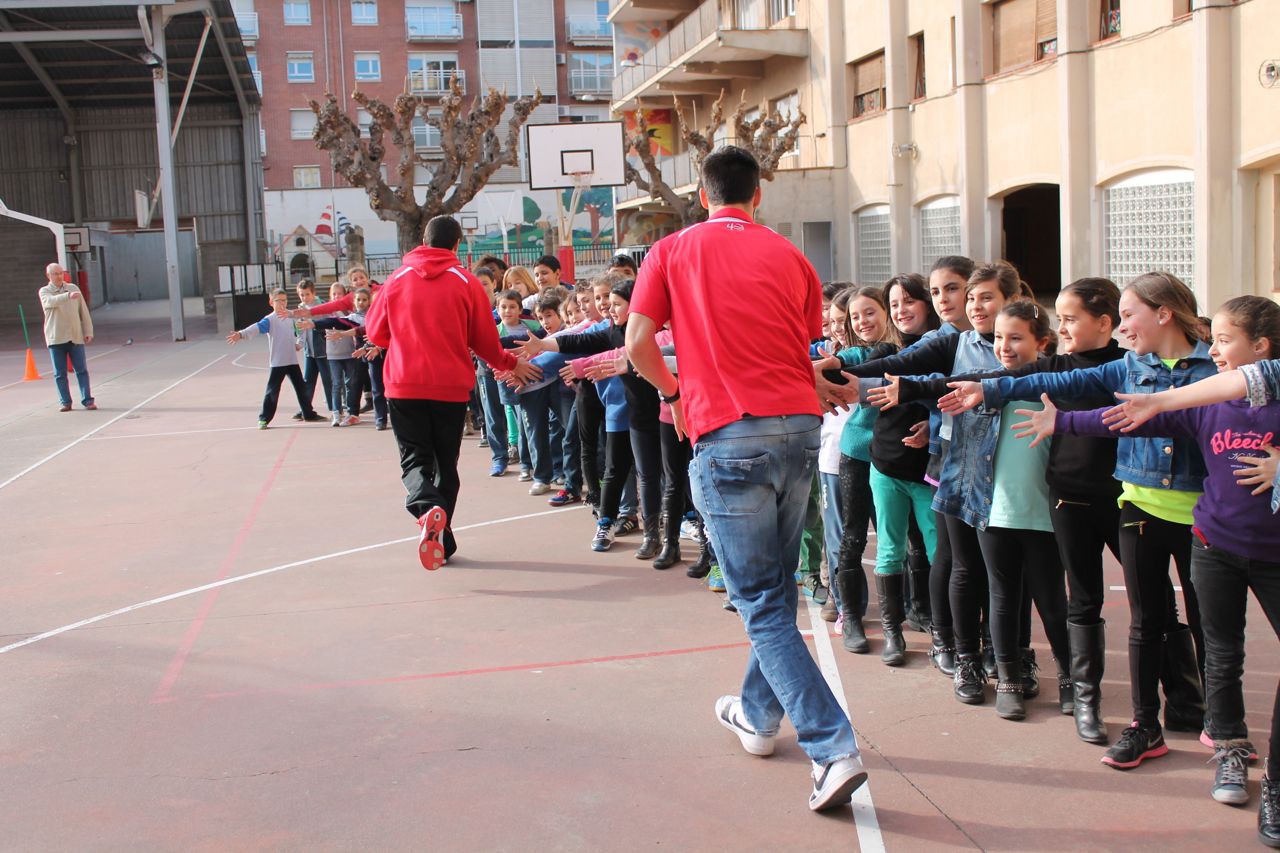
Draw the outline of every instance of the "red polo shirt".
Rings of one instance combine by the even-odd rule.
[[[676,349],[684,417],[692,440],[748,415],[760,417],[820,413],[808,349],[811,341],[821,336],[821,284],[812,265],[792,243],[768,228],[750,221],[741,211],[729,209],[658,241],[645,257],[635,285],[630,310],[650,318],[659,327],[670,321]]]

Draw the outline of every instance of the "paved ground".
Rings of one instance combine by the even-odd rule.
[[[213,336],[211,320],[190,318],[188,343],[167,343],[164,307],[146,304],[101,310],[91,366],[100,412],[57,413],[51,380],[21,384],[20,349],[0,352],[0,664],[6,699],[0,706],[0,849],[774,850],[913,850],[1248,849],[1254,846],[1254,806],[1239,811],[1210,801],[1208,756],[1191,735],[1172,735],[1170,756],[1126,775],[1106,768],[1045,695],[1022,724],[999,721],[991,706],[961,706],[924,657],[925,636],[911,633],[909,665],[896,671],[841,651],[807,607],[799,616],[830,679],[848,703],[872,777],[856,809],[818,817],[806,809],[807,761],[785,727],[773,759],[750,758],[711,718],[715,697],[735,690],[744,656],[741,623],[680,569],[661,574],[633,559],[627,538],[605,556],[588,551],[589,517],[580,508],[552,512],[514,480],[485,477],[487,452],[465,442],[458,559],[434,575],[418,568],[389,433],[296,424],[286,418],[264,433],[253,429],[266,347],[254,341],[232,350]],[[1279,657],[1263,618],[1253,611],[1246,700],[1258,747],[1263,750]],[[1105,711],[1113,730],[1127,721],[1124,593],[1112,592],[1108,607],[1110,649]]]

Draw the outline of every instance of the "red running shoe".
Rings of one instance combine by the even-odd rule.
[[[446,511],[440,507],[433,507],[419,518],[418,522],[421,528],[419,543],[419,555],[422,566],[429,571],[435,571],[445,563],[445,551],[441,537],[447,526],[448,520]]]

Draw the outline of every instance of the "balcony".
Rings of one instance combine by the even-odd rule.
[[[567,17],[567,39],[570,44],[586,46],[593,45],[612,45],[612,29],[606,17],[600,16],[584,16],[572,15]]]
[[[698,8],[678,22],[644,54],[634,67],[622,69],[612,83],[613,110],[632,109],[639,97],[714,94],[720,89],[716,82],[745,77],[762,78],[764,60],[778,56],[805,57],[809,51],[808,31],[794,28],[795,18],[789,15],[775,20],[778,4],[762,0],[705,0]]]
[[[612,68],[579,68],[570,70],[569,75],[570,92],[575,96],[589,95],[594,96],[598,95],[605,96],[609,95],[613,81]]]
[[[697,6],[697,0],[611,0],[607,20],[612,23],[669,21],[687,14]]]
[[[466,90],[465,69],[428,69],[409,72],[409,93],[413,95],[441,96],[449,92],[451,79],[456,76],[460,88],[464,94]]]
[[[406,39],[411,42],[458,41],[463,37],[462,16],[444,7],[405,7]]]
[[[668,157],[659,159],[659,168],[665,183],[679,193],[691,192],[696,188],[698,177],[693,170],[691,155],[687,151]],[[638,207],[652,200],[649,193],[639,189],[631,183],[615,189],[615,203],[620,206],[628,202],[627,207]],[[641,166],[640,173],[647,178],[647,174]]]
[[[258,16],[256,12],[236,12],[235,17],[243,42],[247,43],[256,42],[259,36]]]

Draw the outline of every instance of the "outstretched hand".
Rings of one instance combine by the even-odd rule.
[[[239,331],[234,331],[228,335],[227,334],[226,340],[228,344],[233,345],[243,339],[243,337]]]
[[[956,415],[969,411],[983,403],[984,397],[982,386],[980,382],[972,381],[962,381],[960,382],[950,382],[946,385],[954,390],[938,399],[938,407],[941,412],[951,415]]]
[[[815,383],[820,409],[824,415],[837,409],[848,409],[851,405],[858,404],[859,387],[857,378],[845,373],[841,373],[850,383],[846,385],[840,385],[831,382],[819,373],[815,378]]]
[[[1164,410],[1159,394],[1140,394],[1116,393],[1116,398],[1123,402],[1103,413],[1103,421],[1111,430],[1126,433],[1130,432]]]
[[[1029,446],[1034,447],[1054,434],[1055,428],[1057,409],[1047,394],[1042,394],[1041,399],[1044,405],[1044,410],[1015,409],[1015,414],[1027,417],[1026,421],[1013,424],[1009,427],[1018,439],[1034,437]]]
[[[887,384],[879,387],[869,389],[867,393],[867,403],[883,411],[889,410],[900,403],[900,377],[885,373],[884,378]]]
[[[1277,470],[1280,466],[1280,449],[1269,445],[1261,449],[1267,455],[1263,457],[1239,457],[1236,461],[1252,466],[1233,471],[1240,486],[1256,486],[1250,494],[1257,495],[1264,494],[1272,489],[1277,477]]]
[[[540,367],[524,359],[519,359],[515,368],[511,372],[514,378],[523,386],[542,379],[543,373]]]
[[[901,441],[905,446],[917,449],[924,448],[928,446],[930,436],[929,431],[929,423],[927,420],[916,423],[912,426],[908,434]]]
[[[514,353],[518,356],[528,359],[534,357],[548,349],[543,340],[532,335],[517,344],[513,348]]]

